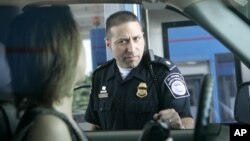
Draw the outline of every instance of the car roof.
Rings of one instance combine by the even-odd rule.
[[[0,3],[0,5],[8,5],[23,6],[29,4],[35,3],[40,4],[46,4],[44,3],[53,4],[76,4],[93,3],[141,3],[141,0],[1,0]]]

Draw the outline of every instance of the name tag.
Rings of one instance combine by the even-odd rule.
[[[108,97],[108,93],[100,93],[99,95],[98,93],[98,98],[107,98]]]
[[[102,86],[102,88],[99,94],[98,93],[98,98],[107,98],[108,96],[108,94],[106,90],[106,86]]]

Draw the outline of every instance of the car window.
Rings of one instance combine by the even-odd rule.
[[[192,22],[186,17],[174,11],[163,9],[161,10],[148,10],[147,16],[148,20],[147,26],[148,34],[148,47],[153,49],[156,55],[163,56],[173,61],[179,68],[186,80],[188,89],[191,95],[192,114],[195,119],[198,103],[199,94],[203,77],[204,74],[211,73],[215,76],[214,95],[212,102],[212,109],[210,117],[210,123],[222,123],[235,122],[233,113],[234,109],[234,102],[237,90],[235,59],[233,54],[213,36],[203,28]],[[139,5],[105,4],[72,4],[70,6],[77,20],[82,31],[83,39],[83,45],[87,53],[87,77],[86,82],[76,89],[76,93],[74,105],[75,116],[79,114],[83,117],[88,103],[89,95],[91,88],[91,80],[92,72],[100,65],[113,57],[107,49],[106,49],[104,40],[105,36],[105,20],[110,14],[120,10],[127,10],[135,12],[141,19],[143,21],[145,16]],[[169,26],[169,33],[164,33],[166,27],[162,24],[175,25],[173,26]],[[179,42],[184,49],[177,50]],[[83,129],[87,131],[88,127],[84,124]],[[165,46],[167,42],[169,46],[167,50]],[[161,13],[161,17],[155,16]],[[81,118],[79,118],[80,122],[84,122]],[[197,52],[198,48],[201,52]],[[164,54],[167,51],[168,55]]]
[[[187,83],[187,86],[191,96],[192,113],[195,118],[197,112],[197,108],[199,101],[201,87],[201,83],[204,78],[204,74],[210,74],[214,77],[214,81],[212,107],[210,119],[210,123],[234,122],[233,110],[235,98],[237,92],[236,79],[236,73],[235,61],[233,53],[228,50],[224,45],[213,36],[207,32],[204,28],[190,21],[181,21],[177,22],[172,22],[164,23],[162,27],[163,29],[164,50],[169,53],[169,58],[174,61],[181,71]]]
[[[210,60],[204,57],[205,55],[198,60],[194,60],[182,61],[188,58],[182,55],[182,60],[179,58],[178,53],[184,53],[169,49],[167,51],[169,55],[164,54],[164,39],[163,41],[164,34],[163,32],[164,28],[163,23],[172,23],[176,24],[180,22],[190,21],[190,19],[172,10],[149,10],[145,13],[143,13],[142,6],[135,4],[69,4],[81,30],[83,47],[85,48],[87,57],[87,66],[85,82],[76,87],[75,91],[76,95],[74,98],[74,114],[76,119],[81,123],[85,122],[83,118],[88,103],[89,95],[91,88],[91,79],[93,71],[100,65],[113,57],[110,52],[106,50],[104,39],[105,37],[105,19],[111,14],[117,11],[126,10],[134,12],[143,21],[147,19],[147,31],[144,36],[148,37],[147,42],[148,48],[153,49],[156,55],[163,56],[174,61],[184,75],[191,95],[191,102],[193,111],[193,115],[195,118],[198,101],[199,92],[203,72],[204,73],[209,73],[212,67],[214,72],[217,74],[215,78],[216,80],[215,91],[217,91],[217,95],[213,100],[213,110],[211,114],[211,122],[234,122],[233,112],[234,104],[234,99],[236,94],[237,88],[236,80],[238,76],[235,75],[236,70],[234,54],[225,47],[219,49],[220,51],[213,54],[213,58]],[[225,0],[229,7],[233,9],[234,12],[246,18],[245,22],[248,22],[250,11],[248,10],[250,5],[248,0]],[[194,29],[191,31],[202,30],[203,34],[208,35],[208,40],[210,39],[218,43],[220,47],[222,46],[215,37],[211,36],[206,30],[194,24]],[[190,53],[196,49],[192,45],[186,46],[186,50],[189,56],[194,56]],[[186,29],[178,29],[180,37],[184,35],[183,31]],[[89,128],[86,124],[82,124],[81,126],[83,130],[87,130]],[[169,36],[166,40],[172,42],[177,41]],[[176,37],[177,35],[174,30],[172,36]],[[194,71],[189,68],[194,68],[200,71]]]
[[[163,9],[164,10],[148,10],[147,16],[148,20],[147,26],[148,34],[148,46],[153,49],[156,55],[163,56],[175,62],[184,75],[188,89],[191,95],[192,114],[195,119],[197,108],[199,95],[203,74],[211,73],[215,76],[214,95],[212,103],[212,109],[210,117],[210,122],[221,123],[235,122],[233,113],[234,111],[234,103],[237,90],[236,75],[235,57],[231,51],[230,51],[212,35],[203,28],[194,23],[190,24],[184,22],[191,22],[191,20],[175,11]],[[134,4],[72,4],[70,6],[81,29],[83,38],[83,45],[87,53],[87,77],[86,82],[82,83],[82,87],[77,88],[74,105],[74,109],[75,115],[80,114],[83,118],[88,102],[89,95],[91,88],[91,80],[92,72],[100,65],[113,57],[110,52],[106,50],[104,39],[105,37],[105,19],[111,14],[120,10],[127,10],[135,12],[142,20],[145,20],[143,11],[139,5]],[[245,8],[249,5],[248,0],[244,4],[234,1],[228,6],[233,8],[241,14],[247,17],[249,15]],[[166,27],[161,25],[165,23],[169,25],[171,24],[176,25],[171,27],[167,36],[163,34]],[[186,49],[176,49],[170,46],[175,45],[180,46],[176,43],[182,43],[182,46]],[[167,51],[162,51],[165,47],[164,42],[170,45]],[[201,54],[201,52],[195,52],[200,47],[201,51],[207,50],[209,52],[202,52],[206,54]],[[89,129],[84,123],[83,129]],[[181,42],[181,39],[191,39],[185,41]],[[161,17],[155,16],[161,13]],[[84,122],[81,118],[79,118],[80,122]],[[167,52],[169,54],[167,55],[163,53]],[[166,40],[162,37],[167,37]],[[176,26],[179,24],[183,26]]]

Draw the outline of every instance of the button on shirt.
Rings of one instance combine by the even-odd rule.
[[[190,108],[190,103],[189,94],[186,87],[185,81],[179,71],[172,62],[167,62],[162,58],[157,57],[156,61],[152,63],[154,71],[159,83],[159,92],[158,94],[154,84],[152,76],[147,65],[145,65],[141,62],[136,68],[132,69],[128,76],[124,79],[122,79],[121,75],[114,59],[108,62],[96,70],[93,75],[92,83],[92,87],[89,104],[87,109],[85,118],[87,122],[100,126],[104,130],[115,130],[142,129],[146,122],[153,119],[153,115],[161,110],[169,108],[174,108],[179,113],[180,117],[191,117]]]

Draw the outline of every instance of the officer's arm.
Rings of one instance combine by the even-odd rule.
[[[194,122],[193,118],[189,117],[183,117],[182,119],[181,117],[182,124],[185,129],[193,129],[194,127]]]

